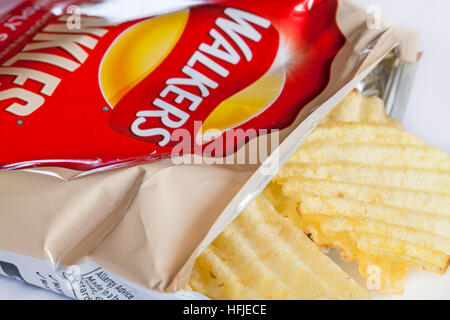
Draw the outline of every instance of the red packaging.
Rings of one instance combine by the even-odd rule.
[[[172,154],[203,153],[209,144],[210,156],[230,155],[247,140],[246,130],[283,130],[293,123],[301,109],[325,88],[330,78],[330,68],[334,57],[346,40],[335,23],[337,1],[312,1],[307,10],[299,1],[258,1],[217,1],[156,18],[148,17],[114,24],[103,18],[84,19],[80,30],[68,28],[66,15],[58,19],[45,10],[61,1],[46,1],[22,27],[38,31],[18,54],[3,56],[0,80],[0,139],[3,151],[0,156],[0,166],[7,169],[40,166],[57,166],[85,170],[132,161],[162,159]],[[197,141],[204,131],[218,129],[224,138],[231,129],[235,135],[235,142],[220,146],[214,141]],[[190,139],[181,139],[180,133],[189,130]],[[26,2],[15,10],[21,10],[30,2]],[[17,51],[18,47],[8,49],[11,54]],[[36,29],[44,23],[48,25],[41,30]]]

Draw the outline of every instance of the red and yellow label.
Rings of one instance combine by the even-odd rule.
[[[329,80],[331,63],[345,41],[335,23],[336,1],[261,1],[257,3],[225,0],[161,16],[130,21],[116,25],[98,17],[83,17],[81,30],[67,29],[64,17],[56,18],[37,33],[19,52],[5,60],[0,68],[0,139],[1,143],[0,166],[6,168],[57,165],[80,169],[87,169],[137,160],[159,159],[170,155],[171,151],[179,142],[179,130],[186,130],[193,136],[191,153],[212,142],[202,137],[211,131],[221,134],[234,129],[284,129],[293,123],[300,110],[326,87]],[[229,154],[245,142],[245,136],[237,137],[236,144],[222,151]]]

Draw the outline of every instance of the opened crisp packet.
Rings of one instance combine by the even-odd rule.
[[[267,184],[307,135],[332,108],[357,86],[369,90],[378,80],[390,78],[400,68],[413,67],[418,58],[416,33],[385,21],[368,26],[369,13],[346,0],[168,1],[161,3],[134,0],[90,1],[23,0],[1,11],[0,42],[0,273],[78,299],[131,299],[202,296],[186,289],[195,259]],[[384,77],[372,78],[387,59],[395,59],[397,65],[381,69]],[[382,86],[380,95],[395,90]]]

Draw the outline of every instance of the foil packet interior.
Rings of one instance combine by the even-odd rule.
[[[151,73],[131,90],[127,86],[114,89],[108,78],[115,76],[110,70],[102,83],[102,70],[111,56],[113,68],[128,52],[128,46],[139,45],[128,40],[122,48],[119,41],[138,26],[173,28],[181,21],[195,30],[205,28],[191,17],[207,17],[216,19],[235,18],[234,22],[250,21],[259,26],[257,30],[277,43],[288,38],[289,22],[323,18],[323,29],[310,45],[323,56],[325,81],[320,82],[313,95],[296,97],[297,92],[302,92],[305,79],[286,83],[296,73],[286,67],[283,72],[284,84],[273,103],[280,102],[285,110],[272,121],[282,143],[258,165],[205,164],[204,159],[193,151],[175,160],[167,149],[155,147],[150,153],[158,156],[122,152],[120,143],[112,154],[104,153],[99,159],[58,157],[36,158],[51,142],[18,135],[17,141],[8,142],[11,111],[5,116],[13,96],[1,92],[0,136],[3,140],[0,177],[0,274],[4,275],[78,299],[204,298],[198,294],[184,291],[196,257],[263,188],[319,121],[356,86],[366,95],[377,95],[384,100],[391,115],[400,119],[404,111],[418,58],[417,34],[383,19],[375,28],[368,28],[369,13],[346,0],[300,1],[282,1],[276,10],[270,1],[248,2],[241,6],[238,1],[167,2],[164,8],[140,1],[130,10],[129,1],[103,1],[75,6],[69,1],[25,1],[2,18],[5,23],[16,13],[28,8],[30,28],[34,33],[22,33],[18,41],[3,49],[1,79],[10,91],[19,85],[18,71],[36,66],[37,60],[16,66],[17,55],[25,57],[36,49],[41,60],[52,51],[40,43],[58,38],[54,34],[62,33],[77,34],[77,30],[67,29],[68,10],[81,10],[80,22],[90,21],[88,34],[96,34],[97,48],[85,38],[77,39],[93,49],[83,65],[78,61],[80,72],[89,68],[96,71],[85,71],[102,86],[102,97],[109,106],[106,112],[116,112],[109,125],[122,144],[131,140],[121,121],[129,118],[128,105],[138,102],[140,84],[147,89],[154,80]],[[269,53],[255,47],[253,54],[260,64],[256,66],[247,65],[245,70],[251,74],[246,81],[248,86],[271,74],[273,63],[279,55],[275,50],[267,64]],[[86,132],[73,132],[62,139],[92,140],[95,147],[105,136],[95,137],[96,129],[82,127]],[[13,131],[18,133],[31,119],[16,105]],[[85,103],[92,98],[92,93],[86,94],[84,82],[69,89]],[[226,157],[248,151],[245,140],[236,149],[223,151]],[[163,59],[189,59],[181,48],[176,55],[167,54]],[[241,49],[240,55],[245,58],[247,44],[236,40],[232,47]],[[298,53],[289,57],[307,63],[315,56],[303,56]],[[141,138],[135,150],[155,142]],[[205,32],[213,34],[221,24],[211,20],[216,27],[207,27]],[[33,119],[41,125],[58,119],[54,114],[49,120]],[[102,33],[111,35],[103,45],[101,38]],[[27,73],[28,78],[39,78],[43,74]],[[82,144],[79,150],[73,154],[83,155],[84,149]],[[271,128],[261,117],[262,128]],[[309,45],[294,38],[294,44]],[[313,69],[305,72],[312,77],[316,74]],[[159,18],[148,18],[161,13],[167,13]],[[258,111],[253,111],[252,119],[259,117]],[[209,114],[198,116],[207,122]],[[212,84],[206,89],[213,94]],[[220,113],[220,120],[228,115]],[[96,66],[94,59],[103,63]],[[114,33],[116,25],[122,26]],[[263,135],[254,139],[268,138]]]

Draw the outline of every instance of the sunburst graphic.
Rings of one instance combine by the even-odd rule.
[[[276,63],[277,68],[284,70],[287,79],[293,76],[293,74],[299,71],[299,67],[305,63],[308,59],[308,48],[305,46],[301,46],[298,39],[291,38],[284,33],[280,33],[280,42],[278,51],[275,63]]]

